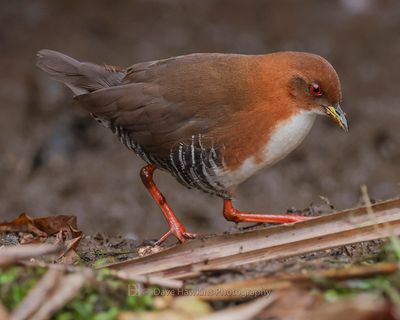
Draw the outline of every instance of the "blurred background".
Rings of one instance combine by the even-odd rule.
[[[78,215],[78,225],[87,233],[103,232],[147,239],[158,237],[168,229],[159,211],[141,184],[138,174],[143,162],[118,142],[114,136],[95,122],[73,102],[71,92],[62,85],[47,78],[35,65],[35,53],[42,48],[59,50],[80,60],[126,66],[139,62],[196,52],[221,52],[255,54],[284,50],[308,51],[322,55],[334,65],[342,81],[344,101],[342,105],[348,116],[351,131],[347,135],[327,119],[320,118],[302,145],[288,157],[272,168],[264,170],[240,186],[235,203],[240,209],[274,213],[285,212],[289,208],[303,209],[311,203],[320,203],[320,195],[327,197],[337,209],[358,205],[360,196],[360,185],[367,183],[372,199],[385,199],[399,195],[400,191],[400,80],[400,1],[394,0],[237,1],[189,0],[98,1],[58,0],[12,1],[0,0],[0,220],[10,219],[22,212],[35,216],[64,213]],[[187,190],[166,174],[159,172],[155,178],[171,205],[190,231],[220,232],[233,226],[222,218],[222,201],[193,190]]]

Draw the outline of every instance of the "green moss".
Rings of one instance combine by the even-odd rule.
[[[32,268],[15,267],[11,267],[6,269],[0,269],[0,299],[9,310],[13,310],[23,299],[26,295],[36,284],[40,278],[44,273],[47,269],[38,267]]]
[[[400,262],[400,241],[399,237],[394,237],[394,236],[389,238],[383,246],[381,250],[377,253],[365,256],[361,261],[363,263],[367,264],[371,264],[379,262]]]
[[[353,279],[341,281],[336,281],[325,279],[314,279],[314,281],[327,301],[334,301],[345,297],[354,296],[361,293],[369,293],[388,298],[392,303],[399,307],[400,307],[400,272],[388,275],[380,275],[364,279]],[[371,264],[381,262],[400,262],[400,241],[398,237],[390,237],[379,253],[364,258],[361,262],[363,264]]]
[[[374,277],[363,279],[353,279],[341,281],[329,281],[319,282],[318,285],[320,290],[327,301],[335,301],[341,298],[351,297],[363,293],[368,293],[387,298],[396,306],[400,308],[400,271],[390,275],[379,275]]]

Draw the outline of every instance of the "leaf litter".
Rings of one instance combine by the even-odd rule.
[[[105,319],[168,319],[246,319],[274,317],[278,319],[309,319],[341,317],[347,320],[351,309],[353,319],[365,319],[373,315],[382,316],[386,319],[398,319],[400,302],[399,293],[400,284],[398,266],[400,254],[397,242],[400,200],[393,200],[378,204],[367,203],[366,209],[354,209],[325,216],[305,223],[269,228],[260,225],[229,234],[207,237],[169,248],[158,248],[121,238],[108,238],[102,235],[84,237],[78,228],[75,216],[64,215],[36,218],[23,214],[10,222],[0,223],[0,319],[59,319],[96,319],[99,315]],[[378,304],[359,307],[360,301],[368,302],[375,293]],[[344,234],[340,243],[329,238],[330,233],[337,237]],[[26,270],[42,269],[35,277]],[[322,226],[324,234],[319,236],[317,230]],[[11,276],[16,268],[18,276]],[[269,241],[261,242],[263,235]],[[243,294],[243,290],[249,292],[257,294]],[[179,306],[190,306],[188,310]],[[130,294],[133,286],[135,294]],[[171,264],[170,260],[180,262]],[[386,243],[381,238],[389,239]]]

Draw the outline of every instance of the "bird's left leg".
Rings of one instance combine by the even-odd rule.
[[[165,197],[159,190],[153,180],[153,174],[156,169],[156,167],[152,165],[147,165],[141,169],[140,174],[142,181],[144,185],[147,189],[152,197],[156,202],[159,206],[167,221],[170,227],[169,231],[162,236],[156,243],[156,245],[161,245],[169,236],[174,235],[182,243],[186,241],[186,239],[192,239],[196,237],[196,234],[188,233],[182,224],[178,219],[166,201]]]
[[[310,218],[299,215],[287,214],[256,214],[245,212],[241,212],[234,208],[230,199],[224,199],[223,214],[226,220],[236,222],[236,223],[241,222],[271,223],[279,224],[286,223],[298,222],[303,221],[310,219]]]

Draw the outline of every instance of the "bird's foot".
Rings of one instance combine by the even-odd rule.
[[[235,212],[234,214],[230,213],[231,214],[225,214],[225,218],[230,221],[239,222],[247,222],[264,223],[281,224],[299,222],[308,220],[313,218],[299,215],[285,214],[255,214],[249,213]]]
[[[156,169],[155,165],[148,165],[141,169],[140,175],[143,183],[153,198],[157,203],[162,211],[171,229],[161,237],[154,245],[161,245],[169,236],[173,235],[182,243],[189,239],[194,239],[196,236],[196,234],[188,233],[182,224],[176,216],[173,211],[168,204],[165,198],[156,185],[153,180],[153,174]]]
[[[171,227],[169,231],[162,236],[155,244],[155,245],[159,245],[158,246],[165,242],[165,241],[168,237],[172,235],[176,237],[179,241],[181,243],[185,242],[187,240],[191,239],[195,239],[197,236],[198,235],[194,233],[190,233],[186,232],[182,225],[176,228],[174,227]]]
[[[234,208],[230,200],[224,200],[224,207],[223,212],[224,216],[227,220],[232,221],[237,223],[242,222],[270,223],[280,224],[289,223],[299,222],[308,220],[313,218],[299,215],[289,214],[257,214],[242,212]]]

